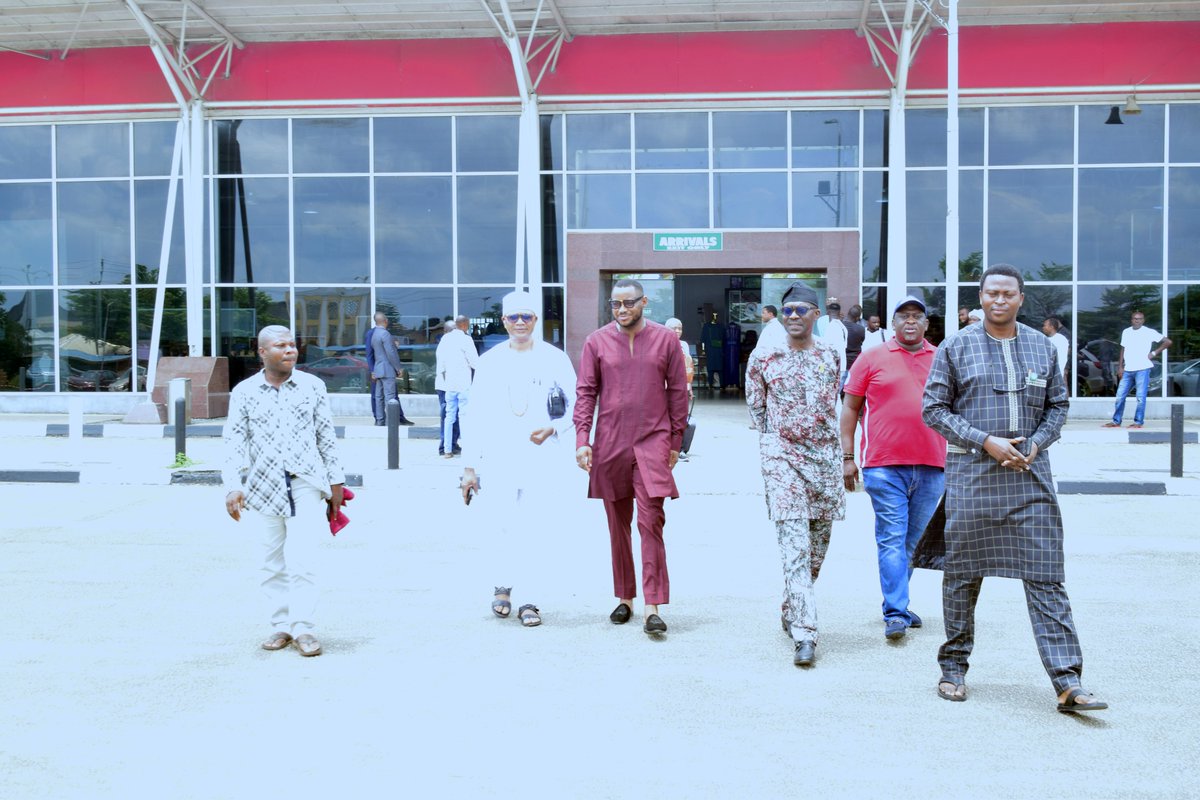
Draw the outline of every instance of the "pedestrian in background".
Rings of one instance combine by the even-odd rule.
[[[925,302],[911,295],[898,302],[891,321],[896,335],[882,346],[863,353],[853,366],[846,384],[841,419],[841,441],[845,489],[855,491],[859,471],[855,461],[854,433],[861,422],[862,432],[859,454],[862,464],[862,481],[873,505],[885,637],[891,641],[904,637],[909,627],[920,628],[923,620],[909,607],[910,558],[943,493],[946,440],[922,422],[922,395],[936,348],[925,339],[929,324]]]
[[[814,585],[828,549],[833,520],[844,519],[845,499],[840,467],[838,428],[836,414],[841,369],[838,355],[832,346],[814,337],[813,329],[819,315],[818,294],[805,283],[794,282],[782,297],[781,314],[788,337],[786,348],[754,354],[748,367],[746,399],[754,427],[759,431],[760,459],[769,518],[775,523],[784,571],[784,596],[782,624],[794,641],[793,664],[807,668],[814,663],[818,635]]]
[[[372,374],[373,408],[376,426],[385,426],[387,402],[394,399],[399,403],[395,380],[402,368],[395,343],[388,328],[388,320],[385,312],[377,312],[374,316],[375,326],[368,334],[366,341],[368,366]],[[398,408],[401,425],[414,425],[406,417],[400,404]]]
[[[1150,373],[1155,359],[1172,344],[1172,340],[1155,330],[1144,325],[1145,318],[1140,310],[1131,314],[1131,325],[1122,332],[1117,374],[1119,382],[1113,418],[1104,427],[1121,427],[1127,398],[1132,387],[1136,386],[1136,398],[1135,419],[1129,428],[1142,428],[1144,424],[1146,403]]]
[[[966,700],[965,676],[974,644],[974,612],[984,576],[1016,578],[1023,581],[1027,607],[1039,654],[1058,696],[1058,711],[1071,712],[1100,710],[1108,707],[1081,688],[1082,654],[1064,585],[1063,526],[1046,449],[1059,439],[1069,406],[1065,384],[1056,364],[1054,348],[1042,332],[1016,322],[1024,298],[1022,273],[1010,264],[995,264],[984,271],[979,285],[984,324],[968,326],[942,343],[934,358],[923,396],[923,421],[947,439],[943,607],[947,639],[937,654],[942,674],[936,691],[946,700]]]
[[[1056,316],[1049,316],[1043,321],[1042,330],[1054,346],[1058,361],[1059,368],[1065,379],[1069,346],[1069,342],[1062,332],[1062,321]]]
[[[320,379],[294,369],[298,353],[292,332],[281,326],[265,326],[258,335],[258,351],[264,369],[240,382],[231,393],[229,414],[223,433],[227,459],[222,473],[227,514],[237,523],[246,511],[247,523],[263,545],[262,588],[266,597],[271,635],[261,646],[274,652],[294,643],[302,656],[317,656],[323,651],[315,635],[316,578],[319,541],[329,534],[328,521],[335,517],[343,501],[344,474],[338,460],[336,438],[325,386]]]
[[[458,444],[460,413],[467,403],[473,376],[479,357],[473,341],[466,332],[470,320],[466,316],[460,315],[452,322],[447,321],[444,326],[445,332],[435,351],[435,390],[438,394],[441,422],[439,454],[449,458],[462,452]]]
[[[644,318],[645,294],[639,281],[623,278],[614,284],[609,303],[614,321],[587,336],[581,357],[574,420],[576,428],[576,463],[589,474],[589,497],[603,500],[610,533],[614,590],[619,603],[610,615],[610,622],[623,625],[631,619],[637,584],[632,554],[631,529],[635,504],[641,546],[645,633],[664,634],[668,627],[659,614],[659,606],[670,602],[670,589],[663,532],[665,524],[664,498],[680,496],[671,472],[678,459],[687,417],[686,369],[678,337],[668,329]]]

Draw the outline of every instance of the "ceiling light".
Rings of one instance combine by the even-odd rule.
[[[1137,102],[1135,94],[1131,94],[1127,98],[1124,110],[1124,114],[1129,115],[1136,115],[1142,113],[1141,109]]]
[[[1107,125],[1121,125],[1123,122],[1120,116],[1120,107],[1115,105],[1111,107],[1109,116],[1105,123]]]

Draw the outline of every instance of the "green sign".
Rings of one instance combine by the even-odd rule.
[[[699,232],[695,233],[654,233],[653,246],[654,251],[721,251],[723,247],[723,234],[719,232]]]

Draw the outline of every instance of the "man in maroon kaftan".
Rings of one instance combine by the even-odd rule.
[[[621,602],[609,617],[617,625],[629,621],[637,588],[631,545],[631,525],[636,502],[643,566],[643,591],[646,607],[645,632],[664,633],[667,627],[657,613],[658,604],[669,603],[669,582],[663,538],[665,497],[679,497],[672,473],[681,445],[687,414],[687,385],[684,359],[674,332],[642,317],[646,300],[640,283],[632,280],[618,280],[612,290],[610,306],[615,321],[588,336],[581,354],[574,419],[577,435],[577,464],[590,473],[589,497],[602,499],[609,522],[615,594]],[[592,437],[594,411],[596,434]]]

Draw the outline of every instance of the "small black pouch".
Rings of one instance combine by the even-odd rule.
[[[551,420],[556,420],[565,416],[567,403],[567,399],[564,390],[555,382],[548,393],[547,404],[548,415]]]

